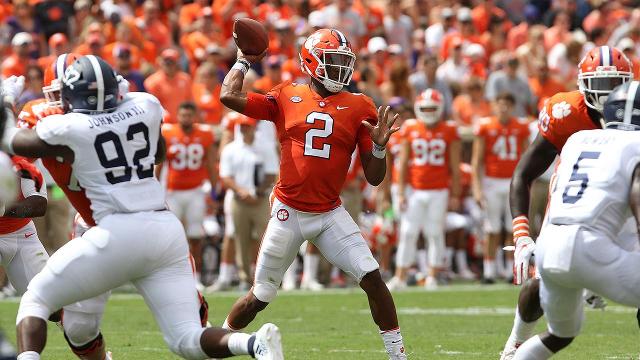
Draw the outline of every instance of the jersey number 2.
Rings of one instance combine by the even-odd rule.
[[[122,175],[116,176],[112,170],[105,174],[108,182],[114,184],[130,181],[132,177],[132,169],[125,155],[122,143],[118,135],[112,131],[108,131],[98,135],[93,143],[100,162],[105,169],[118,168],[124,168]],[[143,122],[130,125],[126,134],[128,142],[134,140],[135,135],[141,133],[144,139],[145,144],[143,148],[135,152],[132,161],[139,179],[151,177],[154,175],[153,168],[153,164],[146,169],[140,164],[140,160],[148,157],[150,152],[149,133],[149,129]],[[104,146],[111,142],[116,153],[116,157],[109,159],[106,154]]]
[[[580,162],[584,159],[592,159],[594,160],[599,158],[601,152],[593,152],[585,151],[581,152],[577,160],[573,166],[573,170],[570,177],[568,186],[566,186],[562,196],[564,204],[574,204],[582,197],[584,192],[588,185],[589,179],[587,172],[580,172]],[[579,188],[576,195],[569,195],[569,192],[572,187],[577,187]]]
[[[305,135],[305,142],[304,155],[318,157],[328,159],[330,156],[331,145],[327,143],[322,143],[322,148],[315,148],[313,145],[314,138],[328,138],[332,133],[334,120],[328,113],[312,112],[307,116],[306,121],[307,124],[315,124],[317,120],[324,121],[324,128],[316,128],[308,130]]]

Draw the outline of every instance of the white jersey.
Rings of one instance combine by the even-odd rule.
[[[579,224],[610,234],[614,238],[622,228],[625,222],[631,214],[629,204],[629,194],[633,172],[640,161],[640,132],[607,129],[605,130],[587,130],[576,133],[569,138],[562,150],[559,167],[556,172],[557,179],[552,192],[548,218],[549,223],[560,225]]]
[[[71,113],[46,117],[36,127],[37,134],[45,142],[52,145],[63,145],[68,147],[74,152],[73,172],[90,201],[94,219],[99,223],[101,218],[114,213],[128,213],[164,209],[164,189],[154,176],[154,164],[163,113],[163,109],[157,98],[147,93],[128,93],[113,112],[94,114]]]

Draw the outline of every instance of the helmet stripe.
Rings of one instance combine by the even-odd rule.
[[[55,67],[55,77],[60,80],[64,78],[65,66],[68,54],[64,54],[62,55],[57,57]]]
[[[632,81],[629,86],[626,100],[625,105],[623,123],[630,124],[632,119],[633,107],[637,93],[640,82],[636,81]]]
[[[96,111],[104,111],[104,101],[105,93],[104,81],[101,67],[98,61],[94,55],[86,55],[91,64],[93,68],[96,80],[97,90],[97,104]]]
[[[603,66],[611,66],[611,51],[609,47],[607,46],[602,46],[601,48],[600,46],[601,64]]]
[[[347,40],[343,33],[340,31],[336,29],[334,30],[338,35],[338,37],[340,41],[340,45],[342,46],[346,46],[347,44]]]

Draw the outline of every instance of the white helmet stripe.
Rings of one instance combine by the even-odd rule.
[[[601,53],[601,58],[603,67],[604,66],[611,66],[611,51],[609,47],[610,46],[602,46],[600,49]]]
[[[100,65],[98,61],[94,55],[86,55],[91,64],[95,73],[97,89],[97,106],[95,110],[100,111],[104,110],[105,91],[104,82],[102,71]]]
[[[55,66],[55,70],[56,78],[60,80],[64,79],[65,65],[68,54],[63,54],[65,55],[59,56],[57,57]]]
[[[339,45],[346,46],[347,44],[347,40],[343,33],[340,31],[336,29],[337,30],[334,30],[339,36],[341,44]]]
[[[630,124],[632,117],[633,107],[640,82],[636,81],[632,81],[629,86],[629,87],[625,104],[623,123]]]

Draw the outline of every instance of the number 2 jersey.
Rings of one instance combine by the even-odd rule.
[[[260,101],[253,105],[264,109],[245,109],[245,115],[274,122],[281,147],[280,178],[274,189],[275,196],[282,202],[300,211],[318,213],[330,211],[341,204],[339,196],[344,184],[356,144],[361,152],[370,152],[372,148],[372,140],[362,121],[366,120],[376,124],[377,114],[376,109],[371,99],[364,95],[343,91],[324,98],[312,91],[309,85],[285,82],[268,93],[265,98],[257,94],[250,94],[250,98],[257,97]]]
[[[607,129],[605,130],[590,130],[580,131],[569,137],[561,153],[561,161],[556,171],[557,179],[552,191],[548,213],[548,221],[557,225],[580,224],[614,235],[618,233],[630,215],[629,194],[634,169],[640,162],[640,132]]]
[[[193,124],[193,130],[188,134],[183,131],[179,124],[164,124],[162,127],[162,133],[166,141],[167,147],[167,162],[168,166],[167,177],[167,190],[186,190],[196,188],[202,185],[205,180],[208,179],[208,174],[205,161],[206,161],[207,153],[214,142],[213,130],[208,125],[198,124]]]
[[[37,135],[49,145],[61,145],[69,147],[74,153],[72,168],[79,185],[84,189],[87,197],[91,203],[92,217],[98,224],[103,217],[110,214],[164,209],[164,192],[153,171],[163,112],[162,106],[154,96],[146,93],[128,93],[114,111],[95,114],[71,113],[45,117],[36,126]]]

